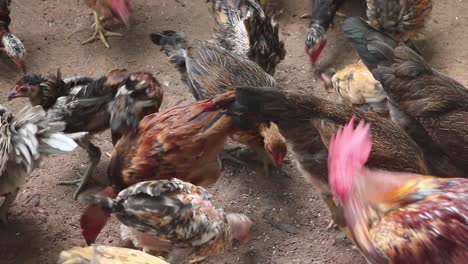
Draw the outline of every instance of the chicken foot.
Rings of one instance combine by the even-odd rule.
[[[107,37],[120,37],[124,36],[122,34],[109,31],[105,30],[102,24],[102,21],[97,12],[94,12],[95,21],[94,25],[95,29],[95,31],[91,37],[87,40],[83,42],[82,41],[82,45],[85,45],[93,42],[97,40],[101,40],[106,47],[110,49],[110,45],[107,40]]]
[[[84,174],[79,179],[70,181],[62,181],[57,184],[59,185],[78,185],[73,197],[74,197],[75,201],[78,197],[78,196],[92,179],[93,174],[95,169],[99,163],[101,156],[101,152],[99,148],[93,144],[90,140],[90,136],[88,134],[80,138],[76,141],[78,145],[87,151],[90,159],[90,163],[87,167]]]
[[[19,189],[15,189],[14,191],[10,193],[5,196],[5,199],[1,207],[0,208],[0,227],[2,226],[5,227],[8,221],[8,211],[11,205],[14,201],[16,198]]]

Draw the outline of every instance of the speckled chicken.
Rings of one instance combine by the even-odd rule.
[[[276,67],[285,57],[286,53],[283,42],[279,37],[279,26],[273,19],[270,13],[254,0],[212,0],[212,9],[216,24],[215,30],[214,41],[222,47],[242,57],[247,58],[255,62],[271,75],[274,75]]]
[[[0,0],[0,51],[4,52],[21,68],[24,73],[26,73],[27,68],[25,63],[26,49],[24,45],[20,39],[10,32],[9,27],[11,21],[10,12],[10,8],[11,0]]]
[[[121,34],[112,32],[105,30],[102,24],[104,21],[115,20],[125,24],[127,27],[130,22],[130,0],[84,0],[87,6],[93,10],[95,22],[94,23],[95,31],[91,38],[81,43],[84,44],[88,44],[98,40],[102,41],[107,48],[111,48],[107,40],[107,37],[121,37]]]
[[[275,119],[281,132],[285,137],[294,155],[298,167],[306,179],[312,183],[321,193],[327,205],[331,211],[334,222],[341,227],[345,227],[344,219],[340,208],[335,205],[328,181],[327,158],[327,148],[331,136],[354,115],[373,124],[372,130],[375,147],[368,162],[368,166],[393,171],[403,171],[415,173],[428,173],[430,169],[417,145],[413,141],[404,131],[390,120],[376,113],[363,111],[341,104],[335,103],[315,96],[312,91],[303,90],[291,91],[281,91],[269,88],[237,88],[236,101],[233,111],[245,116],[264,122]]]
[[[372,25],[392,35],[402,41],[409,41],[418,37],[423,29],[432,8],[432,0],[366,0],[367,4],[367,15],[369,20]],[[310,28],[307,33],[306,42],[306,50],[309,55],[312,62],[316,62],[326,43],[326,32],[335,15],[337,7],[345,0],[314,0]]]
[[[270,86],[277,87],[276,83],[273,77],[265,72],[254,62],[234,54],[215,44],[207,42],[197,42],[192,45],[188,46],[184,33],[168,31],[161,34],[159,33],[152,34],[153,42],[162,46],[162,48],[170,58],[171,62],[178,68],[182,76],[182,79],[186,81],[195,99],[199,100],[217,95],[226,91],[233,87],[246,85],[253,86]],[[277,126],[272,124],[259,126],[249,131],[242,131],[233,135],[233,139],[256,150],[262,156],[265,173],[268,175],[268,168],[270,164],[280,165],[283,161],[287,153],[286,142],[279,132]]]
[[[223,253],[231,247],[234,239],[242,241],[248,239],[252,223],[248,217],[242,214],[225,213],[222,209],[215,208],[210,199],[210,195],[204,188],[176,179],[169,180],[140,182],[120,192],[115,200],[104,196],[87,197],[86,202],[100,206],[114,215],[122,223],[129,228],[133,239],[137,241],[145,251],[162,251],[160,243],[165,242],[170,245],[166,250],[170,251],[168,261],[173,264],[186,263],[190,260],[201,259]]]
[[[458,178],[449,178],[445,179],[416,174],[392,172],[370,169],[366,165],[373,146],[369,125],[361,121],[354,129],[354,119],[344,129],[340,129],[330,143],[329,158],[328,162],[330,183],[334,194],[343,206],[346,219],[352,238],[369,263],[381,264],[394,263],[417,263],[436,264],[440,263],[457,264],[465,263],[468,256],[468,179]]]
[[[132,249],[108,246],[100,245],[94,245],[87,247],[77,247],[67,250],[61,252],[58,259],[57,264],[78,264],[76,263],[85,264],[169,264],[169,263],[160,258],[151,255],[138,250]]]
[[[332,67],[320,75],[325,85],[326,90],[334,90],[340,99],[341,102],[347,105],[357,107],[363,110],[368,110],[377,112],[383,115],[388,115],[387,96],[380,82],[374,79],[372,74],[360,59],[357,63],[351,64],[336,72]]]
[[[39,106],[32,107],[30,106],[24,108],[16,114],[14,114],[4,107],[0,105],[0,196],[5,197],[0,207],[0,225],[7,225],[8,210],[14,201],[20,189],[25,184],[26,179],[33,170],[39,166],[40,160],[45,154],[56,153],[65,153],[74,150],[77,146],[72,137],[78,138],[85,135],[83,133],[72,135],[66,135],[61,133],[65,127],[64,123],[49,121],[44,110]]]
[[[152,74],[138,73],[133,73],[125,69],[116,69],[97,79],[93,79],[85,77],[74,77],[62,80],[60,71],[55,75],[44,77],[37,75],[27,75],[19,80],[8,97],[9,101],[21,97],[29,98],[30,103],[34,106],[39,104],[47,111],[47,115],[51,120],[65,122],[66,126],[65,132],[78,132],[85,131],[94,134],[108,129],[111,116],[109,109],[119,89],[131,82],[140,83],[139,76],[147,76]],[[80,184],[74,195],[75,199],[91,179],[95,168],[100,161],[101,153],[100,149],[91,142],[89,135],[79,139],[78,144],[87,151],[91,161],[81,179],[68,182],[62,182],[62,184]],[[132,97],[138,100],[155,102],[147,107],[153,112],[157,111],[161,102],[159,91],[160,87],[158,83],[142,81],[143,91],[134,91]],[[118,138],[118,134],[114,132],[113,139],[114,143]],[[140,87],[135,85],[131,87]]]
[[[375,78],[381,82],[389,98],[391,115],[392,119],[403,127],[422,148],[433,163],[440,162],[440,157],[449,157],[449,162],[457,168],[444,173],[450,173],[454,177],[466,177],[468,170],[468,89],[458,82],[430,67],[425,60],[414,51],[399,42],[388,35],[377,30],[359,18],[349,18],[343,25],[343,31],[373,74]],[[442,172],[434,174],[438,176],[443,176]]]
[[[229,110],[223,108],[229,108],[234,100],[234,91],[229,91],[214,98],[192,103],[184,103],[164,111],[146,116],[139,124],[138,129],[127,134],[118,141],[112,153],[109,168],[110,186],[104,189],[101,194],[114,199],[119,191],[139,182],[153,180],[162,180],[176,178],[201,186],[208,186],[217,181],[221,174],[222,168],[218,157],[226,143],[228,137],[240,129],[247,129],[256,124],[243,120],[232,118]],[[108,220],[109,214],[101,209],[90,205],[81,216],[82,235],[88,243],[93,243]]]

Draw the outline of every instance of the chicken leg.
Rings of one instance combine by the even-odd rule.
[[[101,156],[101,152],[99,148],[93,144],[92,144],[90,140],[90,136],[88,134],[85,136],[80,138],[76,141],[78,145],[87,151],[90,159],[90,163],[87,167],[84,174],[79,179],[70,181],[62,181],[57,184],[60,185],[79,185],[75,192],[73,197],[76,200],[81,192],[92,179],[93,174],[95,169],[99,163]]]
[[[94,42],[96,40],[101,40],[107,48],[111,48],[107,40],[107,37],[122,37],[123,35],[119,33],[112,32],[105,30],[102,24],[102,20],[99,16],[97,12],[94,12],[95,22],[93,26],[95,27],[95,31],[93,35],[87,40],[81,43],[84,45]]]
[[[14,191],[6,195],[5,199],[1,207],[0,208],[0,226],[6,226],[8,219],[8,211],[11,205],[14,201],[16,198],[19,189],[15,189]]]

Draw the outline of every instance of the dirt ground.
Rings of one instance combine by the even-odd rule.
[[[99,76],[116,67],[150,71],[166,86],[163,109],[173,105],[182,99],[192,100],[187,88],[160,50],[149,41],[148,33],[169,29],[184,31],[193,39],[209,39],[213,23],[204,0],[181,0],[185,7],[172,0],[144,0],[134,1],[135,8],[133,25],[124,38],[111,40],[112,49],[106,49],[100,42],[84,46],[79,44],[91,34],[91,13],[82,0],[14,0],[12,6],[12,31],[24,41],[29,53],[27,59],[30,72],[45,74],[55,72],[59,66],[65,76],[78,75]],[[339,231],[324,231],[330,220],[328,211],[317,192],[305,182],[291,162],[284,167],[290,177],[272,175],[268,178],[262,175],[260,166],[241,167],[228,164],[223,178],[210,190],[214,196],[216,204],[230,211],[247,213],[255,223],[252,241],[236,247],[225,255],[210,259],[205,263],[337,263],[366,263]],[[78,150],[70,155],[50,157],[31,175],[10,211],[10,224],[6,230],[0,231],[0,264],[54,263],[60,251],[75,246],[85,246],[80,234],[78,219],[83,207],[72,199],[74,188],[55,185],[59,180],[74,179],[83,169],[88,157],[83,150]],[[303,41],[308,21],[299,17],[310,10],[310,0],[284,0],[276,5],[285,11],[279,19],[281,34],[285,41],[288,54],[278,68],[275,78],[288,89],[310,89],[323,95],[321,83],[316,80],[315,70],[329,66],[340,67],[356,59],[356,55],[342,37],[339,30],[342,18],[336,19],[335,26],[328,35],[328,45],[316,68],[311,67],[305,54]],[[468,4],[462,0],[434,0],[433,16],[428,25],[426,34],[429,39],[426,50],[431,54],[430,62],[434,67],[466,84],[468,80],[465,69],[468,64],[468,34],[464,33],[468,28]],[[28,102],[20,100],[7,104],[6,95],[20,75],[16,67],[2,55],[0,59],[0,102],[17,111]],[[99,244],[119,245],[118,227],[115,221],[108,226],[98,239]],[[342,11],[348,15],[363,13],[364,1],[349,1]],[[95,137],[94,142],[98,143],[104,152],[111,152],[110,134],[106,132]],[[104,155],[96,174],[105,177],[109,157]]]

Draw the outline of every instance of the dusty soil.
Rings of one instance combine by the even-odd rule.
[[[149,41],[149,32],[171,29],[182,31],[197,39],[206,39],[210,37],[212,22],[205,0],[183,0],[185,8],[173,0],[135,0],[135,13],[133,25],[124,38],[111,40],[112,49],[106,49],[100,42],[84,46],[79,43],[90,35],[91,13],[83,1],[73,0],[15,0],[12,9],[13,22],[11,30],[26,43],[29,53],[27,60],[30,71],[44,74],[54,72],[59,66],[65,76],[78,75],[99,76],[116,67],[150,71],[167,86],[163,108],[171,106],[182,99],[192,100],[185,85],[181,83],[179,76],[169,64],[165,56]],[[292,162],[284,167],[290,177],[273,175],[268,178],[262,175],[260,166],[240,167],[228,164],[224,177],[211,189],[217,204],[229,210],[248,214],[255,223],[252,242],[237,247],[226,255],[210,259],[205,263],[365,263],[362,257],[351,248],[351,243],[338,231],[324,231],[331,217],[318,193],[302,179]],[[38,263],[55,263],[59,251],[75,246],[83,246],[84,242],[80,235],[78,220],[83,207],[72,199],[73,187],[56,186],[57,181],[76,178],[78,172],[82,172],[87,157],[84,151],[78,150],[67,156],[48,157],[31,176],[19,195],[10,212],[10,224],[6,230],[0,231],[0,264],[15,263],[21,264]],[[310,66],[304,52],[303,41],[308,21],[299,17],[310,10],[310,0],[283,1],[276,5],[285,11],[279,19],[282,36],[285,40],[288,53],[285,61],[280,65],[276,75],[279,82],[289,89],[308,88],[322,94],[322,86],[316,79],[315,70],[328,66],[340,67],[356,59],[356,55],[342,37],[339,30],[342,18],[336,19],[335,27],[328,35],[328,47],[315,69]],[[432,52],[431,62],[433,66],[467,84],[466,68],[468,64],[467,35],[465,31],[468,27],[468,4],[461,0],[434,0],[433,18],[429,22],[427,33],[428,41],[427,50]],[[1,55],[0,60],[0,101],[16,111],[27,103],[20,100],[6,104],[6,94],[21,74],[12,63]],[[103,244],[120,245],[117,225],[114,221],[102,234],[97,242]],[[94,141],[106,152],[112,150],[108,132],[96,136]],[[363,13],[363,3],[352,1],[343,9],[347,15]],[[96,176],[105,176],[108,158],[104,154]]]

